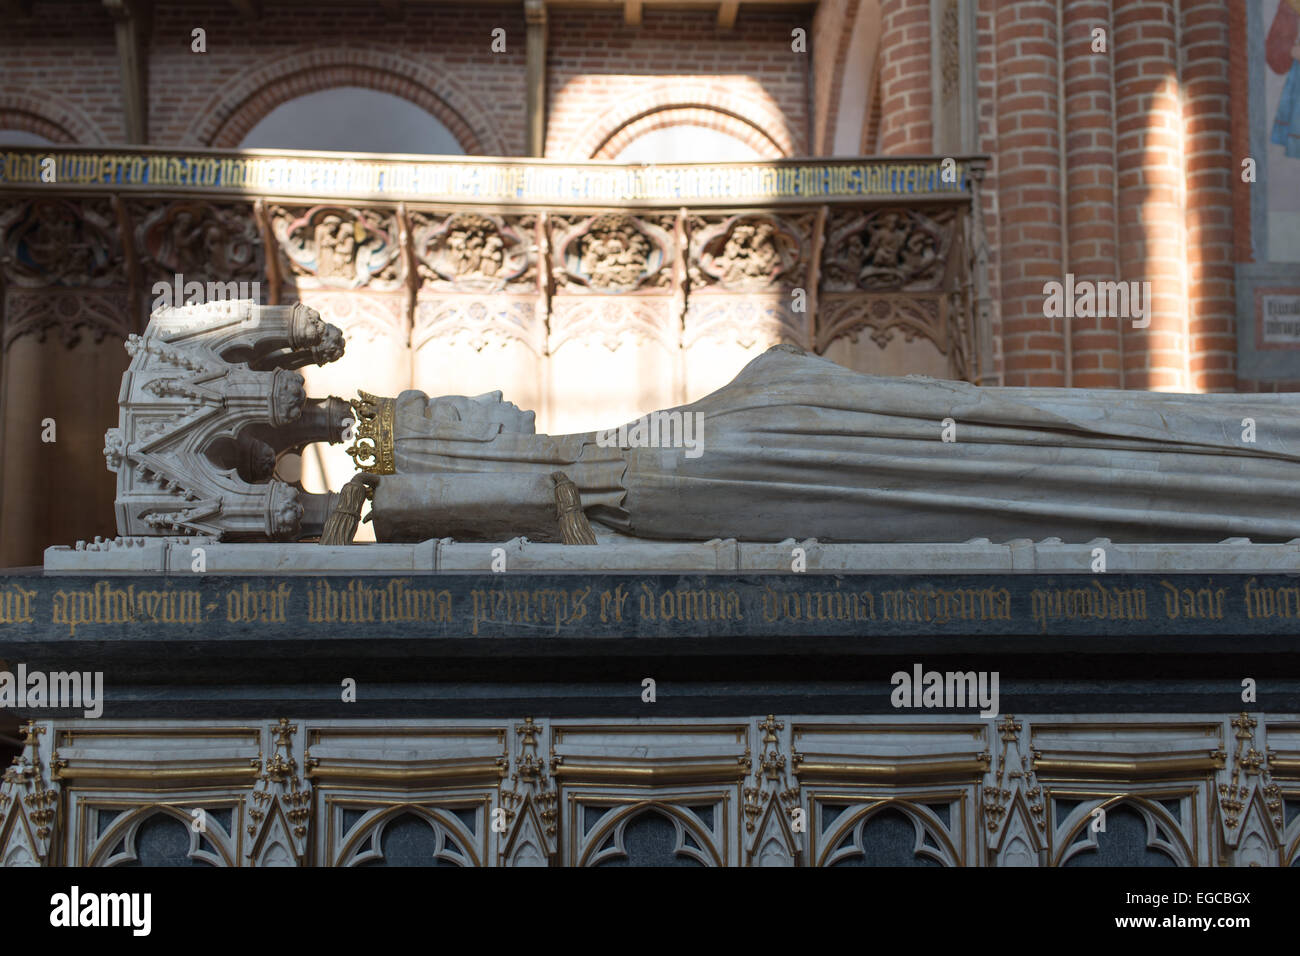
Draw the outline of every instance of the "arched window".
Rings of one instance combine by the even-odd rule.
[[[700,126],[684,124],[655,129],[637,137],[613,157],[620,163],[731,162],[760,159],[760,154],[753,147],[728,133]]]
[[[36,146],[53,145],[53,141],[41,135],[23,130],[11,129],[0,129],[0,146]]]
[[[391,94],[365,88],[344,86],[309,93],[280,104],[253,126],[239,144],[241,148],[328,150],[359,152],[463,155],[466,151],[442,122],[410,101]]]

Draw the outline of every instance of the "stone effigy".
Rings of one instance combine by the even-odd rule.
[[[982,388],[959,382],[863,375],[788,346],[777,346],[750,363],[725,387],[693,403],[605,431],[555,436],[535,433],[533,414],[504,401],[502,394],[432,397],[414,390],[389,399],[363,393],[350,409],[340,399],[310,400],[288,363],[337,357],[338,334],[301,306],[279,311],[246,303],[162,310],[139,341],[123,393],[123,424],[109,433],[109,465],[119,472],[119,527],[123,534],[206,533],[227,540],[317,538],[335,513],[331,541],[349,540],[367,496],[379,541],[419,541],[434,538],[592,542],[587,521],[617,535],[678,541],[818,539],[824,542],[952,542],[977,537],[1208,543],[1237,535],[1272,542],[1300,538],[1300,395],[1196,395],[1051,388]],[[336,496],[313,495],[270,477],[275,456],[311,441],[341,441],[350,416],[357,420],[351,454],[368,474]]]
[[[557,468],[576,482],[587,517],[611,530],[643,538],[694,540],[728,537],[757,541],[812,537],[823,541],[944,542],[980,536],[998,539],[1057,537],[1080,542],[1103,535],[1122,541],[1215,541],[1232,536],[1284,541],[1300,535],[1300,395],[1189,395],[1073,389],[983,388],[960,382],[862,375],[789,346],[777,346],[754,360],[727,386],[693,404],[649,415],[616,430],[564,436],[534,435],[531,414],[501,400],[501,395],[432,398],[413,390],[377,404],[393,422],[367,467],[381,472],[373,504],[380,540],[413,540],[442,528],[500,534],[538,517],[547,501],[545,479]]]

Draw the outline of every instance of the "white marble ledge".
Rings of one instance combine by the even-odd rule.
[[[282,574],[287,573],[424,573],[500,570],[545,572],[792,572],[801,554],[806,570],[889,573],[1093,572],[1098,549],[1102,549],[1107,572],[1236,572],[1241,573],[1300,572],[1300,538],[1284,544],[1257,544],[1243,538],[1200,544],[1123,544],[1104,539],[1066,544],[1055,538],[994,543],[982,538],[952,544],[820,543],[814,539],[765,544],[718,538],[707,542],[660,542],[604,536],[596,547],[535,543],[521,537],[498,543],[470,543],[436,538],[416,544],[360,544],[330,547],[315,544],[221,543],[202,537],[130,537],[46,549],[44,569],[52,573]]]

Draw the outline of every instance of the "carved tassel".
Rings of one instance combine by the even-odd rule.
[[[373,497],[373,490],[378,481],[376,476],[368,474],[357,474],[340,490],[338,502],[333,512],[326,521],[319,542],[323,545],[350,545],[360,522],[360,513],[363,502]]]
[[[594,533],[583,511],[579,490],[573,481],[560,470],[550,474],[553,480],[558,519],[563,543],[567,545],[597,545]]]

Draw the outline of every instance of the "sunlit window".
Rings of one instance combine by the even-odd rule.
[[[31,146],[52,145],[52,141],[45,137],[28,131],[9,129],[0,129],[0,146]]]
[[[618,161],[628,163],[732,162],[759,159],[761,155],[749,145],[729,134],[701,126],[687,125],[676,125],[651,131],[635,139],[614,158]]]
[[[463,155],[465,151],[444,124],[414,103],[391,94],[358,87],[340,87],[306,94],[279,105],[255,125],[240,144],[241,148],[267,148],[389,153],[445,154]]]

